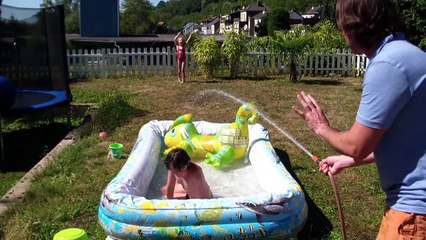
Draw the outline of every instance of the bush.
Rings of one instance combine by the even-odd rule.
[[[245,33],[239,32],[241,33],[231,32],[226,34],[227,36],[226,40],[223,43],[221,47],[222,48],[222,52],[227,61],[228,65],[230,69],[230,77],[232,78],[236,78],[238,70],[238,67],[242,57],[246,54],[248,49],[247,45],[249,41]]]
[[[214,76],[215,71],[220,65],[222,59],[220,47],[216,41],[214,37],[207,37],[195,43],[195,47],[194,56],[200,68],[202,73],[206,79]]]
[[[126,93],[112,92],[103,97],[98,104],[99,108],[97,113],[92,122],[88,124],[81,129],[79,133],[80,136],[86,136],[91,134],[95,132],[104,131],[111,132],[121,125],[128,116],[134,112],[134,108],[129,104],[130,95]]]

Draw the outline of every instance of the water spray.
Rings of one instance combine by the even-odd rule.
[[[309,151],[300,143],[292,136],[281,127],[279,126],[272,120],[258,109],[254,109],[265,121],[271,125],[283,135],[309,156],[319,167],[322,160],[314,155]],[[347,239],[346,228],[345,220],[341,203],[338,190],[333,174],[328,170],[328,176],[330,180],[333,189],[338,210],[339,216],[341,223],[341,227],[343,238],[345,240]],[[246,102],[232,95],[221,90],[211,89],[209,90],[205,90],[198,93],[199,95],[216,94],[224,96],[229,98],[238,103],[242,104],[246,103]]]

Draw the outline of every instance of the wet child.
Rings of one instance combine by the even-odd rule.
[[[167,180],[166,185],[161,189],[167,199],[206,199],[212,198],[212,193],[209,186],[206,181],[201,167],[192,162],[188,154],[183,149],[178,148],[171,150],[164,160],[167,171]]]
[[[188,44],[192,37],[193,32],[194,33],[198,31],[197,30],[193,30],[195,31],[191,32],[187,40],[185,42],[182,35],[181,37],[181,32],[180,32],[175,36],[174,40],[177,54],[178,70],[178,82],[182,83],[185,82],[185,62],[186,58],[185,49],[185,45]]]

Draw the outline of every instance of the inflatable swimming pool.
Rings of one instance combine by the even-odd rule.
[[[164,137],[173,122],[154,120],[143,126],[138,134],[138,138],[124,166],[115,178],[107,185],[102,194],[98,212],[99,221],[111,239],[127,239],[132,238],[145,239],[170,239],[174,238],[199,239],[281,239],[294,237],[303,227],[307,217],[307,205],[301,188],[284,167],[271,144],[268,131],[259,124],[249,125],[249,146],[247,152],[246,159],[237,160],[228,166],[217,169],[200,161],[193,161],[201,166],[214,195],[214,199],[202,199],[174,200],[162,199],[160,188],[165,183],[166,171],[161,158],[164,148]],[[194,123],[200,134],[213,135],[225,124],[199,121]]]

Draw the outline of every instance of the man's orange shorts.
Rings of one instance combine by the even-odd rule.
[[[426,215],[409,213],[397,211],[386,207],[383,217],[378,235],[376,240],[426,240]]]

